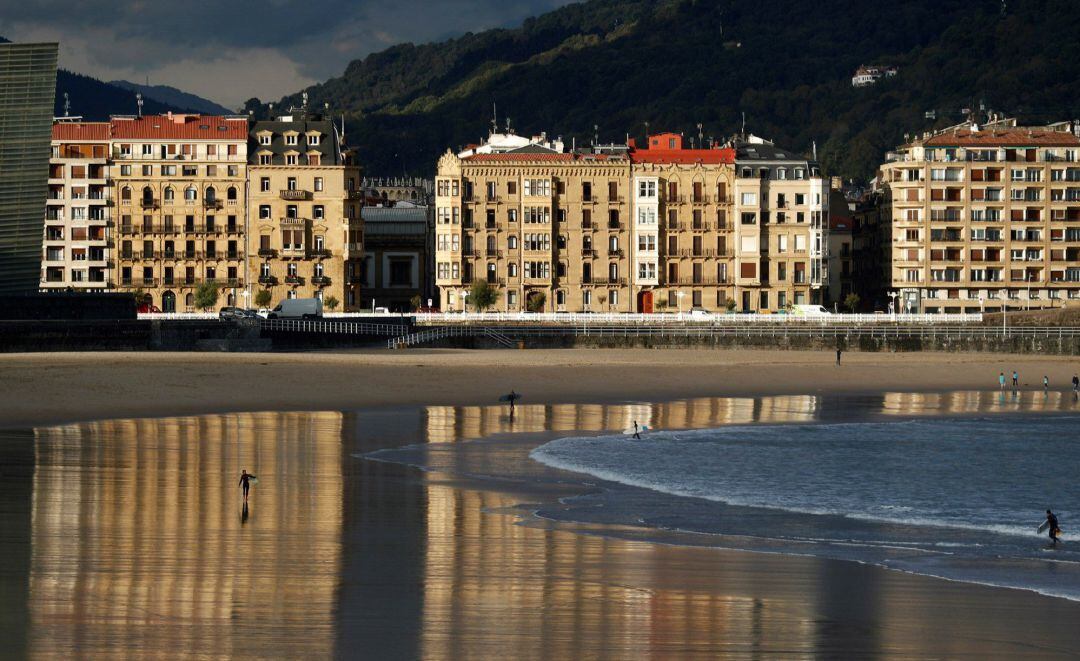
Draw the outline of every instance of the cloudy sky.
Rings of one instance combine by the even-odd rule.
[[[0,0],[0,35],[15,41],[60,41],[62,67],[106,80],[121,79],[171,85],[235,108],[254,95],[268,101],[317,81],[341,74],[349,61],[400,42],[419,43],[498,26],[513,26],[530,17],[574,0],[268,0]]]

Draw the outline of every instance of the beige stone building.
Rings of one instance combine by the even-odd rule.
[[[52,144],[44,236],[41,290],[108,291],[114,284],[112,209],[114,199],[109,186],[110,170],[109,122],[59,121],[52,127]]]
[[[472,281],[483,279],[500,289],[497,310],[636,312],[740,309],[750,311],[777,311],[793,304],[819,302],[825,277],[823,212],[827,207],[827,186],[815,163],[782,152],[763,140],[741,141],[732,146],[686,149],[679,134],[650,135],[647,146],[628,145],[565,154],[558,143],[531,143],[519,148],[491,152],[480,146],[457,155],[448,152],[440,159],[436,184],[436,282],[443,310],[463,310]]]
[[[245,289],[245,236],[247,146],[248,122],[243,118],[171,114],[140,117],[114,117],[110,123],[113,165],[112,170],[117,244],[115,273],[119,290],[145,290],[153,306],[165,312],[195,312],[194,291],[202,282],[212,280],[223,289],[218,305],[243,304],[240,295]]]
[[[899,292],[902,312],[972,312],[1027,308],[1059,307],[1080,298],[1080,141],[1073,125],[1066,123],[1040,127],[1021,127],[1013,120],[998,120],[985,125],[967,123],[933,134],[926,134],[899,149],[881,169],[887,195],[884,205],[892,226],[892,287]]]
[[[283,117],[277,120],[255,122],[252,127],[248,171],[250,185],[248,198],[251,235],[251,248],[248,254],[248,279],[257,291],[270,291],[272,306],[287,298],[317,298],[338,303],[329,309],[354,310],[359,307],[364,236],[361,214],[362,196],[360,184],[361,168],[356,164],[354,154],[343,147],[340,135],[330,120]]]

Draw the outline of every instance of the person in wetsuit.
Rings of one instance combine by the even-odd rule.
[[[242,486],[244,502],[247,504],[250,486],[250,480],[255,477],[255,476],[246,472],[246,469],[242,469],[242,473],[240,477],[239,485]]]
[[[1048,534],[1054,545],[1057,544],[1060,531],[1058,520],[1056,516],[1049,508],[1046,512],[1047,518],[1046,518]]]

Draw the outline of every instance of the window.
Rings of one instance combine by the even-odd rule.
[[[286,161],[286,165],[297,165],[298,161],[298,156],[295,154],[287,154],[285,157]]]
[[[309,146],[318,146],[320,143],[320,134],[309,134],[307,137]]]
[[[141,147],[141,152],[143,156],[151,156],[153,153],[153,145],[147,144],[142,144]]]
[[[271,205],[259,205],[259,219],[271,219]]]
[[[550,196],[551,193],[550,180],[544,179],[524,179],[524,196]],[[495,197],[493,195],[489,197]]]
[[[324,187],[323,178],[321,177],[314,177],[314,191],[324,191],[323,185]]]
[[[656,198],[657,194],[657,182],[654,180],[640,180],[638,183],[638,198]]]
[[[756,205],[757,203],[757,197],[756,193],[744,192],[741,196],[741,204],[749,206]]]
[[[741,224],[746,225],[756,225],[756,214],[751,212],[746,214],[745,212],[741,214]]]
[[[259,145],[270,145],[272,140],[272,134],[261,134],[259,137]]]
[[[260,177],[260,192],[266,192],[270,191],[271,182],[269,177]]]
[[[285,143],[288,145],[298,145],[298,137],[296,133],[285,134]]]
[[[313,219],[324,219],[324,205],[313,205]]]

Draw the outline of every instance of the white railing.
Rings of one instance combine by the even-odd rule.
[[[140,313],[136,316],[141,320],[219,320],[219,313],[215,312],[194,312],[192,313]]]
[[[397,313],[392,315],[365,313],[348,313],[341,316],[356,317],[378,317],[397,316],[415,319],[417,325],[515,323],[524,324],[591,325],[595,324],[614,325],[775,325],[821,325],[912,324],[931,325],[954,324],[977,324],[982,322],[982,313],[959,314],[827,314],[810,316],[791,314],[718,314],[693,315],[688,313],[656,313],[652,314],[624,313],[509,313],[502,312],[468,313],[444,312],[440,313]]]

